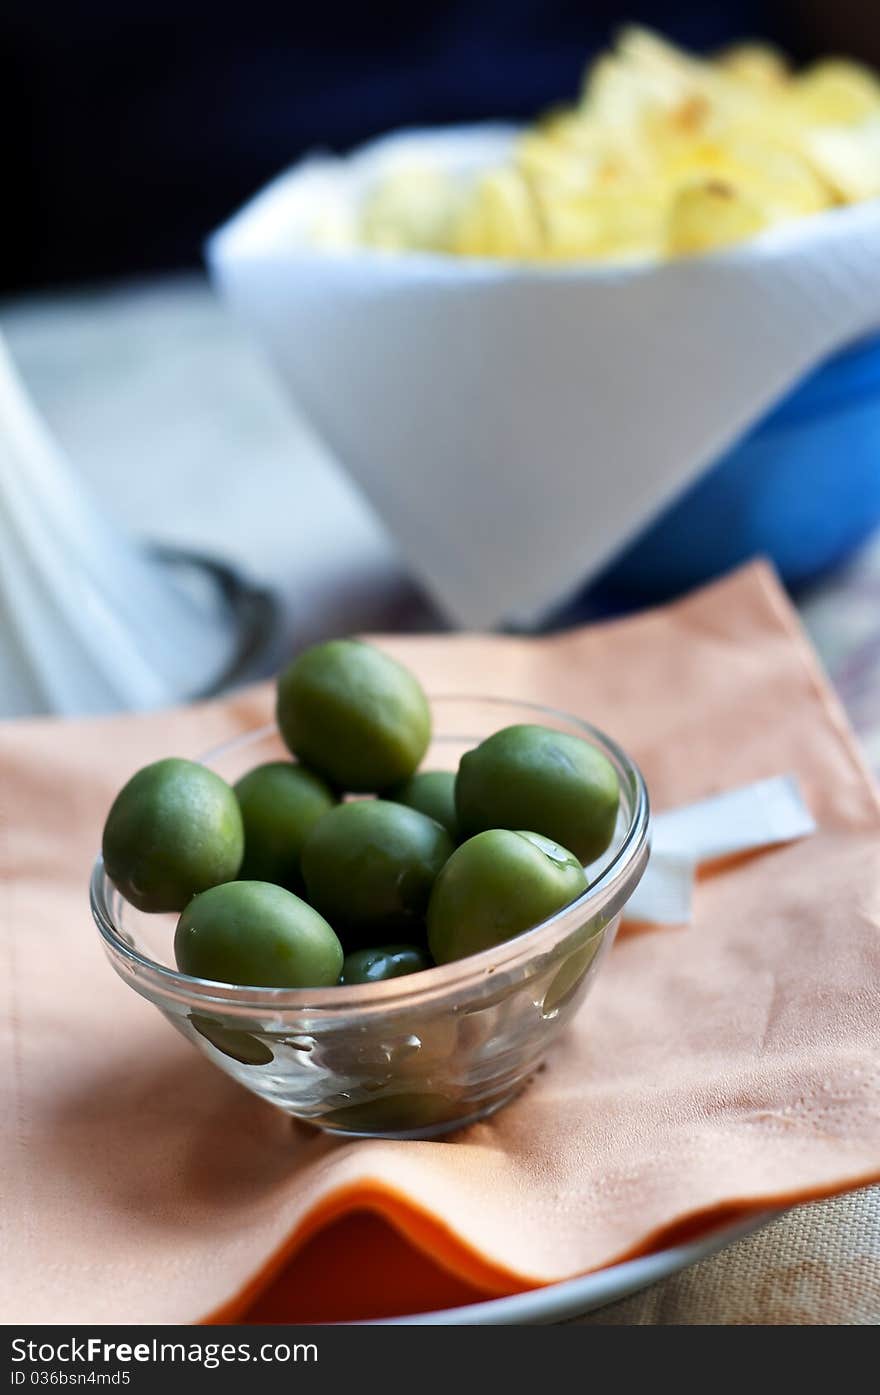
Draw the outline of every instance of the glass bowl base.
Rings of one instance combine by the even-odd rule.
[[[338,1137],[359,1138],[379,1138],[387,1140],[429,1140],[451,1134],[489,1117],[512,1101],[524,1086],[519,1086],[477,1110],[466,1115],[416,1127],[396,1130],[377,1126],[373,1129],[348,1127],[338,1124],[317,1123],[313,1125],[321,1132]]]

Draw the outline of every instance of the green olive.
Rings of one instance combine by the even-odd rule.
[[[453,850],[452,840],[444,828],[416,810],[384,800],[359,800],[337,806],[316,824],[303,847],[302,868],[310,901],[336,927],[348,947],[397,936],[410,941],[417,938],[436,876]]]
[[[279,677],[276,718],[285,744],[299,759],[322,774],[339,789],[357,792],[380,791],[412,775],[428,747],[431,728],[430,710],[422,687],[410,672],[380,650],[359,641],[344,639],[318,644],[301,653]]]
[[[460,1116],[461,1102],[452,1096],[431,1091],[409,1093],[383,1094],[372,1100],[366,1100],[337,1107],[313,1122],[330,1129],[369,1136],[375,1134],[407,1136],[437,1130],[444,1124],[452,1124]]]
[[[298,893],[304,889],[300,866],[301,850],[307,836],[316,822],[337,803],[327,783],[306,768],[286,761],[263,764],[249,772],[233,786],[242,814],[245,838],[245,852],[239,876],[243,879],[274,882]]]
[[[545,993],[541,1008],[545,1018],[556,1014],[572,1000],[601,948],[605,938],[605,925],[591,922],[581,931],[586,940],[568,955],[555,974]]]
[[[338,982],[343,960],[343,950],[333,930],[313,908],[292,893],[272,883],[256,881],[235,881],[216,887],[194,898],[179,917],[174,944],[177,966],[183,973],[232,985],[292,988],[331,986]]]
[[[462,757],[456,783],[456,806],[461,833],[465,838],[490,828],[532,828],[568,848],[586,865],[602,855],[613,837],[619,804],[619,782],[613,766],[601,752],[584,739],[541,726],[524,724],[507,727],[497,732]]]
[[[118,794],[108,814],[103,833],[103,856],[106,873],[125,899],[144,912],[181,911],[195,894],[237,877],[245,845],[242,819],[234,793],[225,781],[200,763],[169,757],[138,770]]]
[[[274,1054],[267,1044],[257,1036],[242,1030],[228,1027],[208,1017],[190,1013],[189,1020],[194,1031],[211,1044],[217,1051],[241,1064],[256,1066],[263,1066],[273,1063]]]
[[[419,771],[384,794],[385,798],[411,807],[440,823],[455,840],[458,835],[458,825],[455,804],[455,792],[456,774],[450,771]]]
[[[415,945],[393,944],[353,951],[345,957],[340,982],[344,985],[358,985],[382,981],[422,971],[430,967],[430,960],[424,951]]]
[[[563,908],[587,888],[587,877],[577,857],[548,838],[531,832],[494,829],[480,833],[460,846],[451,856],[436,879],[428,909],[428,939],[432,955],[438,964],[450,962],[495,946],[531,928]]]

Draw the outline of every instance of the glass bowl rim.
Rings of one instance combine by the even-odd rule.
[[[494,705],[552,717],[580,728],[631,781],[633,796],[632,814],[618,851],[579,897],[532,928],[489,949],[413,974],[372,984],[315,988],[279,988],[226,984],[189,975],[162,964],[134,947],[116,924],[106,890],[113,885],[105,873],[101,853],[95,858],[90,879],[90,902],[93,918],[112,960],[120,957],[132,974],[162,995],[195,1007],[225,1007],[236,1013],[285,1012],[320,1014],[322,1020],[366,1011],[415,1006],[444,992],[473,985],[501,970],[517,972],[542,952],[551,950],[569,934],[568,922],[582,922],[612,906],[611,916],[620,911],[637,883],[647,862],[650,808],[646,785],[638,765],[612,738],[580,717],[554,707],[513,698],[456,694],[428,694],[430,703]],[[273,722],[240,733],[203,753],[196,759],[206,765],[231,752],[278,734]],[[445,739],[455,739],[461,734],[453,732]]]

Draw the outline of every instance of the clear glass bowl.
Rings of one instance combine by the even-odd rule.
[[[295,990],[229,986],[177,973],[173,959],[174,916],[143,914],[123,901],[97,859],[91,881],[91,908],[113,968],[130,987],[154,1004],[181,1033],[234,1079],[294,1116],[329,1131],[362,1136],[425,1138],[457,1128],[499,1108],[521,1089],[586,996],[613,941],[623,908],[642,876],[648,857],[648,800],[642,776],[632,761],[602,733],[573,717],[542,707],[499,699],[433,698],[434,736],[425,767],[455,769],[463,752],[503,726],[534,721],[586,738],[611,760],[620,778],[621,806],[613,842],[603,857],[589,868],[590,888],[567,908],[529,931],[490,950],[410,976],[369,985]],[[267,727],[245,735],[207,754],[203,761],[231,782],[255,765],[286,754],[275,727]]]

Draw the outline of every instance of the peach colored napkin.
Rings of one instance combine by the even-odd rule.
[[[773,576],[756,565],[666,610],[546,639],[451,636],[382,640],[436,691],[483,691],[547,702],[589,717],[634,751],[659,809],[784,771],[796,773],[820,828],[812,838],[716,868],[698,882],[693,926],[624,935],[573,1029],[530,1089],[507,1110],[449,1140],[416,1143],[344,1142],[315,1134],[248,1095],[191,1049],[105,963],[86,908],[85,883],[105,810],[117,787],[136,766],[166,753],[193,754],[268,716],[272,697],[265,685],[208,706],[155,715],[75,722],[27,721],[0,728],[2,796],[2,1053],[2,1092],[0,1293],[6,1322],[184,1321],[261,1314],[259,1302],[289,1303],[289,1316],[349,1316],[378,1308],[357,1248],[394,1245],[379,1225],[353,1221],[350,1213],[372,1209],[397,1229],[458,1294],[504,1293],[574,1275],[747,1210],[828,1195],[880,1178],[880,806],[840,712]],[[308,1314],[295,1310],[304,1275],[346,1273],[345,1301]]]

